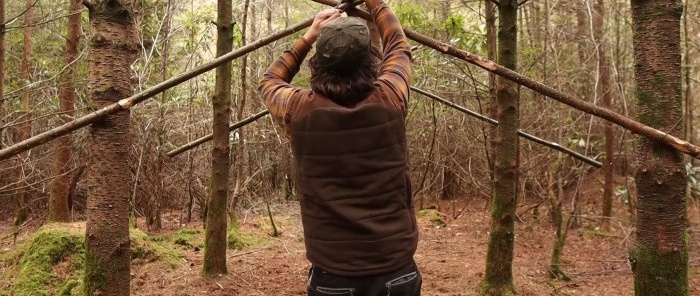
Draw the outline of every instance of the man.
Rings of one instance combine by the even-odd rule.
[[[312,265],[308,281],[308,295],[411,296],[420,295],[422,279],[413,258],[417,245],[418,234],[412,200],[407,157],[405,119],[409,95],[410,49],[397,18],[382,0],[367,0],[366,4],[383,40],[383,55],[371,46],[368,26],[362,19],[342,16],[337,9],[324,10],[317,14],[310,29],[267,70],[260,84],[263,99],[275,121],[282,125],[291,143],[294,160],[297,167],[302,219],[307,256]],[[289,84],[315,42],[316,53],[310,60],[312,89],[297,88]]]

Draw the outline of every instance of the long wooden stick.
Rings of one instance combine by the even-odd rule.
[[[517,134],[524,138],[551,148],[558,151],[571,155],[571,156],[591,165],[598,168],[602,167],[602,163],[587,157],[577,152],[564,147],[557,143],[547,141],[519,130]],[[445,99],[416,87],[411,87],[412,90],[425,96],[464,113],[496,126],[498,121],[482,115],[467,108],[449,101]],[[196,147],[212,139],[212,133],[166,153],[167,156],[172,157],[176,156],[186,151]],[[233,124],[229,127],[229,131],[233,131],[249,124],[270,113],[266,110],[258,113],[238,122]]]
[[[313,17],[289,27],[281,31],[258,40],[250,44],[215,59],[208,63],[169,79],[120,101],[102,108],[84,116],[10,146],[0,150],[0,161],[10,158],[12,156],[25,151],[89,125],[117,112],[128,110],[137,104],[145,100],[153,97],[188,80],[213,69],[222,64],[243,56],[255,50],[310,26],[313,21]]]
[[[700,160],[700,147],[662,131],[653,128],[605,108],[600,107],[570,95],[504,67],[490,60],[436,40],[406,28],[404,28],[404,33],[408,38],[440,52],[460,59],[508,79],[546,96],[584,112],[614,123],[634,133],[665,144],[680,152],[687,154]],[[313,0],[312,1],[332,6],[338,5],[335,0]],[[357,15],[371,21],[371,15],[358,9]]]
[[[209,134],[196,140],[186,144],[178,148],[172,150],[166,153],[166,156],[173,157],[202,144],[213,139],[213,134]],[[229,131],[233,131],[245,126],[251,123],[256,121],[260,118],[270,113],[267,109],[251,116],[233,124],[229,126]]]
[[[522,131],[518,129],[517,134],[520,136],[529,140],[551,148],[558,151],[571,155],[573,157],[598,168],[602,167],[602,163],[588,157],[577,152],[562,146],[557,143],[548,141]],[[436,95],[415,87],[411,87],[412,90],[420,94],[437,101],[445,105],[493,125],[499,125],[498,121],[482,115],[467,108],[449,101]]]

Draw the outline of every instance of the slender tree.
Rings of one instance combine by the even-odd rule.
[[[77,78],[75,69],[77,62],[80,36],[81,18],[80,11],[82,7],[82,0],[71,0],[69,6],[68,28],[66,37],[65,58],[66,67],[64,72],[61,76],[61,86],[59,92],[59,102],[62,121],[65,122],[72,120],[75,114],[75,87],[73,81]],[[53,221],[66,222],[70,221],[70,182],[71,178],[70,171],[70,167],[72,154],[71,150],[72,136],[68,135],[57,139],[54,160],[53,173],[56,177],[53,181],[50,193],[48,221]]]
[[[238,142],[236,146],[236,151],[234,160],[238,165],[235,166],[235,184],[233,198],[230,209],[232,213],[235,212],[238,202],[238,198],[241,193],[243,181],[243,169],[245,166],[244,156],[245,157],[245,128],[241,128],[237,130],[238,136]],[[244,111],[248,95],[247,89],[248,89],[247,79],[248,67],[248,55],[242,57],[240,72],[240,88],[237,105],[236,118],[237,121],[243,120]],[[245,0],[244,5],[242,20],[239,28],[241,29],[241,45],[243,46],[247,44],[248,13],[250,5],[250,0]]]
[[[4,90],[5,60],[5,5],[4,0],[0,0],[0,117],[3,121],[0,124],[0,148],[4,147],[4,139],[1,138],[2,132],[4,125],[5,112],[4,109],[4,100],[2,100],[4,94]]]
[[[90,296],[97,295],[124,296],[129,295],[130,279],[129,200],[131,178],[128,162],[131,143],[129,132],[130,112],[119,112],[97,122],[92,125],[90,131],[90,141],[88,146],[89,162],[87,174],[88,191],[87,208],[85,282],[86,294]],[[93,109],[114,103],[129,96],[132,92],[130,81],[131,74],[130,66],[135,61],[138,50],[133,10],[133,0],[83,0],[89,12],[89,28],[88,43],[90,48],[88,62],[88,93]]]
[[[487,294],[494,295],[509,295],[515,292],[513,283],[512,266],[514,254],[514,222],[517,197],[517,187],[519,172],[519,142],[517,132],[519,128],[519,97],[518,84],[499,76],[496,80],[497,121],[499,121],[494,140],[494,175],[491,210],[491,223],[484,278],[482,284],[483,291]],[[500,0],[497,5],[499,18],[498,47],[498,63],[512,70],[517,70],[517,18],[518,0]]]
[[[166,104],[169,98],[170,93],[166,90],[161,95],[158,110],[158,118],[155,126],[157,145],[157,151],[154,166],[155,166],[152,186],[155,186],[155,194],[152,194],[147,197],[147,228],[151,231],[159,231],[162,227],[161,201],[164,197],[165,189],[162,172],[165,160],[166,128]],[[161,80],[164,81],[169,78],[168,69],[170,54],[170,38],[173,14],[175,10],[173,0],[166,0],[166,6],[165,13],[163,17],[163,23],[159,35],[162,40],[161,45]]]
[[[212,169],[210,191],[206,221],[205,247],[203,271],[206,276],[211,276],[227,273],[226,260],[227,238],[227,202],[229,190],[229,183],[228,185],[230,156],[228,125],[231,113],[231,107],[232,63],[228,62],[216,68],[215,94],[212,100],[213,106],[213,130]],[[217,56],[223,55],[231,51],[233,43],[232,34],[234,25],[232,17],[232,0],[218,0],[217,13]]]
[[[638,191],[637,232],[636,240],[630,252],[630,260],[634,276],[635,293],[639,296],[675,296],[688,295],[688,273],[687,216],[685,195],[687,182],[684,169],[684,159],[680,153],[663,144],[638,136],[636,151],[637,172],[635,177]],[[680,19],[683,11],[681,0],[632,0],[634,63],[638,117],[640,122],[678,136],[683,134],[683,115],[681,93]]]
[[[496,60],[497,56],[497,39],[496,16],[496,6],[491,0],[484,0],[484,10],[486,31],[487,57],[490,60]],[[496,117],[497,104],[496,97],[496,75],[492,73],[489,73],[489,101],[486,113],[491,119]],[[493,141],[493,137],[489,137],[489,142],[487,143],[488,163],[490,171],[491,182],[493,182],[493,149],[494,145]],[[496,126],[490,126],[488,132],[489,135],[496,135]]]
[[[32,34],[35,2],[32,0],[26,0],[26,10],[24,14],[23,43],[23,50],[21,64],[21,76],[24,81],[25,85],[29,85],[32,79],[31,77],[32,71],[31,66],[32,60]],[[23,110],[20,118],[19,131],[17,135],[16,141],[21,141],[31,137],[32,109],[32,97],[29,89],[25,89],[22,95],[22,106]],[[17,227],[21,226],[28,218],[29,213],[26,202],[28,190],[17,190],[15,197],[16,203],[16,213],[14,225]],[[24,164],[28,162],[29,154],[26,152],[19,154],[17,169],[17,181],[26,180],[24,173]]]
[[[596,0],[594,7],[593,25],[594,27],[594,37],[596,44],[596,50],[598,69],[598,79],[597,96],[601,102],[601,107],[612,109],[611,69],[607,48],[607,40],[604,33],[606,12],[605,11],[605,0]],[[602,212],[603,216],[602,227],[605,230],[609,230],[610,226],[610,218],[612,218],[614,179],[613,181],[614,166],[613,168],[615,138],[612,123],[608,121],[603,121],[604,148],[603,171],[604,178],[602,199],[603,203],[603,208]]]

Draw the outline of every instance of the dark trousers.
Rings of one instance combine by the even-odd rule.
[[[422,278],[414,261],[412,259],[410,263],[394,271],[384,274],[368,276],[344,276],[334,275],[321,269],[321,268],[314,266],[310,269],[307,287],[308,296],[324,296],[328,295],[343,296],[420,296],[420,292],[422,283]]]

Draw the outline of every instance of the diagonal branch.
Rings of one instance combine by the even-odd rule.
[[[568,154],[573,157],[598,168],[602,167],[602,163],[588,157],[554,142],[550,142],[525,132],[518,130],[517,133],[521,137],[548,147],[561,152]],[[467,108],[457,104],[423,90],[415,87],[411,87],[411,90],[416,92],[422,95],[437,101],[452,108],[493,125],[498,125],[498,121],[468,109]]]
[[[509,69],[482,57],[436,40],[406,28],[403,29],[406,37],[444,54],[452,56],[477,66],[483,69],[503,77],[537,92],[581,111],[612,122],[634,133],[655,141],[665,144],[678,151],[689,155],[700,160],[700,147],[663,131],[658,130],[605,108],[600,107],[560,91],[552,87]],[[337,5],[337,1],[329,0],[311,0],[315,2],[333,6]],[[371,16],[363,11],[358,11],[357,15],[371,21]]]

